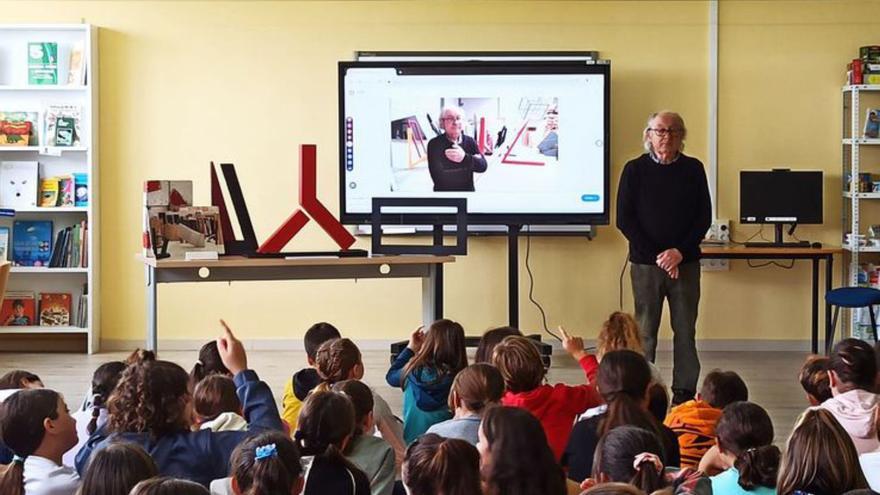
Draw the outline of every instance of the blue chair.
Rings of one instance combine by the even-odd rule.
[[[834,306],[833,314],[830,331],[830,335],[826,335],[826,354],[830,353],[839,314],[840,307],[851,308],[862,308],[867,307],[870,315],[871,327],[875,343],[877,342],[877,327],[876,318],[872,306],[880,304],[880,290],[871,288],[857,287],[844,287],[832,290],[826,293],[825,298],[827,304]]]

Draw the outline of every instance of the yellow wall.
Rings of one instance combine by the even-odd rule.
[[[318,144],[320,197],[337,211],[337,61],[350,59],[354,50],[597,50],[612,61],[612,127],[613,193],[623,162],[641,151],[640,130],[649,112],[670,107],[683,113],[690,129],[688,152],[698,157],[706,156],[708,3],[704,2],[267,2],[68,1],[62,2],[4,2],[2,22],[88,22],[99,27],[101,148],[102,312],[103,339],[141,339],[144,326],[143,271],[133,257],[139,250],[141,182],[149,178],[196,179],[196,203],[208,203],[208,161],[236,162],[259,238],[266,238],[296,205],[297,144]],[[877,3],[802,1],[770,2],[722,1],[720,11],[720,94],[719,217],[735,219],[738,213],[738,170],[783,165],[827,171],[826,228],[803,228],[800,235],[833,244],[839,237],[840,88],[845,62],[857,55],[858,46],[877,42],[880,8]],[[420,318],[418,281],[364,282],[245,283],[163,287],[160,291],[160,335],[164,338],[200,339],[214,334],[220,316],[250,338],[300,338],[302,330],[316,320],[334,321],[351,337],[383,339],[405,336]],[[804,339],[809,333],[809,270],[800,266],[791,273],[775,269],[752,270],[736,263],[731,272],[705,274],[699,336],[708,339]],[[551,326],[562,323],[590,338],[606,315],[617,306],[618,278],[627,244],[614,227],[602,227],[597,240],[539,238],[532,241],[532,266],[536,276],[536,296],[547,310]],[[506,246],[501,239],[473,239],[469,254],[447,269],[446,312],[474,333],[506,321]],[[313,222],[292,249],[325,249],[331,245]],[[522,270],[522,327],[537,328],[541,316],[525,297],[528,282]],[[733,228],[736,239],[749,235],[753,228]],[[626,307],[632,309],[627,283]]]

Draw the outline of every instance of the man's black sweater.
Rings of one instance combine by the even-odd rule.
[[[711,223],[711,203],[706,176],[703,165],[699,160],[682,154],[671,164],[658,164],[646,153],[626,164],[619,183],[617,202],[617,227],[629,241],[630,261],[639,264],[655,264],[657,256],[666,249],[677,248],[683,256],[682,263],[698,260],[700,256],[699,245]]]
[[[473,174],[485,172],[487,168],[487,161],[480,153],[476,141],[468,135],[462,135],[460,145],[466,154],[463,160],[459,163],[454,162],[445,156],[445,151],[453,147],[453,143],[443,134],[430,140],[427,148],[429,171],[434,184],[434,191],[460,191],[469,192],[475,190]]]

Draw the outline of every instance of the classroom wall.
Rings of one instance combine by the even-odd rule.
[[[195,179],[197,204],[209,203],[209,160],[236,162],[259,238],[266,238],[296,207],[297,145],[310,142],[318,145],[320,198],[337,212],[337,61],[351,59],[354,50],[597,50],[612,62],[612,194],[624,162],[641,152],[640,133],[648,113],[667,107],[683,113],[689,127],[688,154],[706,156],[708,37],[708,1],[660,2],[516,2],[259,2],[73,1],[32,3],[6,1],[2,22],[88,22],[100,27],[101,208],[102,338],[110,345],[141,339],[144,333],[143,268],[137,263],[141,223],[141,183],[148,178]],[[876,42],[880,5],[865,1],[721,1],[720,6],[718,217],[738,218],[738,170],[785,165],[826,171],[825,226],[799,229],[800,237],[834,244],[840,236],[840,87],[846,61],[857,55],[858,46]],[[298,339],[313,321],[334,321],[348,335],[361,340],[403,338],[420,320],[419,281],[368,281],[350,282],[244,283],[161,286],[160,338],[198,340],[215,335],[220,316],[250,339]],[[809,267],[752,269],[737,261],[730,272],[704,273],[699,336],[705,340],[752,339],[799,341],[809,337]],[[603,318],[618,307],[618,283],[627,245],[614,226],[600,227],[597,239],[541,238],[532,239],[530,261],[535,277],[535,295],[547,312],[550,326],[561,324],[586,337],[594,337]],[[471,334],[506,322],[506,240],[479,238],[471,240],[468,254],[446,270],[446,315],[462,322]],[[326,249],[333,246],[316,224],[310,222],[290,249]],[[527,300],[528,277],[522,268],[521,322],[524,329],[540,327],[540,313]],[[755,228],[733,226],[735,240],[754,234]],[[628,276],[624,277],[624,309],[632,310]]]

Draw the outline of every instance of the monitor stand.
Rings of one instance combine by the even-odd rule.
[[[790,248],[795,247],[799,248],[810,247],[811,245],[809,241],[783,242],[783,232],[784,224],[774,224],[775,230],[775,236],[774,241],[752,242],[746,242],[744,247],[755,248]]]

